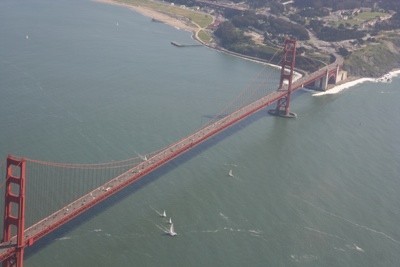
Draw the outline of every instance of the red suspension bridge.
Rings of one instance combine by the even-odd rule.
[[[149,154],[144,157],[138,157],[122,161],[99,164],[70,164],[52,163],[11,156],[7,157],[6,170],[3,233],[3,237],[0,247],[0,259],[3,263],[3,267],[18,266],[23,266],[24,249],[61,226],[127,186],[137,181],[153,171],[238,122],[276,102],[276,109],[270,110],[270,114],[286,117],[292,117],[296,115],[290,111],[290,101],[291,93],[305,86],[320,84],[320,88],[325,88],[329,81],[335,83],[339,76],[339,69],[342,63],[338,61],[293,82],[296,50],[296,41],[287,39],[284,46],[281,67],[280,81],[278,89],[255,97],[256,99],[241,105],[223,114],[226,114],[211,121],[197,131],[172,144],[158,151]],[[61,201],[54,201],[54,195],[32,183],[30,179],[26,179],[26,171],[29,165],[29,176],[39,176],[44,179],[51,177],[55,187],[66,192],[66,198]],[[52,211],[37,211],[33,212],[25,208],[27,198],[32,203],[45,203],[50,206]],[[97,182],[90,185],[82,183],[82,175],[96,178]],[[78,177],[75,182],[66,185],[61,181],[65,177]],[[29,195],[29,190],[36,186],[37,195]],[[78,170],[84,170],[83,174],[74,174]],[[60,173],[53,170],[60,169]]]

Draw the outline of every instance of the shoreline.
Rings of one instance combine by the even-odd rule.
[[[194,25],[196,24],[188,25],[183,21],[153,9],[141,6],[132,5],[124,3],[119,2],[114,0],[91,0],[98,3],[120,6],[123,7],[128,8],[142,15],[161,22],[166,24],[179,30],[183,30],[188,31],[192,33],[192,38],[201,44],[209,48],[247,60],[259,63],[266,64],[273,67],[279,67],[281,66],[269,63],[265,60],[253,57],[240,54],[218,47],[213,46],[203,42],[195,35],[197,31],[201,30],[201,27]]]
[[[385,82],[377,80],[387,75],[390,79],[400,76],[400,69],[395,69],[378,78],[364,77],[351,77],[344,81],[343,83],[335,85],[335,86],[328,90],[327,91],[319,92],[312,94],[312,96],[319,96],[336,94],[347,89],[363,83],[365,82],[382,83],[387,83]]]
[[[130,9],[142,15],[159,21],[166,24],[179,30],[184,30],[192,33],[191,37],[202,45],[213,50],[234,56],[242,59],[247,60],[261,64],[270,66],[275,68],[279,68],[282,66],[273,64],[261,59],[236,53],[225,49],[220,47],[216,47],[203,42],[197,37],[197,33],[201,30],[201,27],[194,25],[187,25],[182,21],[176,18],[174,18],[161,12],[145,7],[127,4],[118,2],[114,0],[91,0],[99,3],[120,6]],[[303,76],[303,74],[299,71],[295,71],[295,80]]]
[[[123,3],[113,0],[92,0],[94,2],[125,7],[130,9],[142,15],[161,22],[180,30],[191,32],[192,38],[204,46],[214,50],[247,60],[276,68],[280,68],[279,65],[272,64],[262,59],[244,55],[233,52],[222,48],[209,45],[203,42],[197,37],[197,34],[202,28],[194,24],[190,25],[179,19],[156,10],[147,7],[127,4],[128,3]],[[364,77],[350,76],[344,81],[334,86],[326,91],[313,93],[312,96],[321,96],[325,95],[336,94],[344,90],[365,82],[380,82],[378,78]],[[400,75],[400,69],[393,69],[393,70],[382,76],[383,77],[388,75],[391,79]],[[301,72],[295,70],[295,80],[303,76]]]
[[[120,6],[127,8],[136,12],[142,15],[156,20],[178,29],[188,31],[194,35],[196,31],[200,29],[200,28],[194,25],[189,25],[181,20],[168,15],[161,12],[147,7],[124,3],[112,0],[91,0],[98,3]]]

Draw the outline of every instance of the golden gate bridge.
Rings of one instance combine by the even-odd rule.
[[[295,65],[296,47],[296,40],[287,39],[282,50],[280,81],[278,89],[265,88],[265,83],[258,84],[262,92],[241,94],[221,115],[216,117],[195,132],[157,151],[148,154],[144,157],[139,156],[125,160],[98,164],[72,164],[48,162],[25,158],[21,158],[9,155],[5,164],[6,170],[6,178],[3,184],[5,193],[4,202],[3,237],[0,246],[0,259],[4,267],[23,266],[24,249],[58,228],[129,185],[134,183],[167,163],[242,120],[276,102],[276,108],[269,111],[270,114],[285,117],[296,117],[290,110],[290,98],[292,93],[302,87],[319,85],[323,89],[330,83],[336,83],[342,63],[340,59],[321,69],[294,81],[293,77]],[[47,205],[44,210],[34,210],[26,208],[27,201],[31,205]],[[58,200],[59,191],[65,191],[64,199]],[[29,179],[27,179],[27,169],[29,169]],[[44,187],[43,183],[51,183]],[[30,191],[37,193],[29,195]]]

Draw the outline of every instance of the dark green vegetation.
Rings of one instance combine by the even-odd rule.
[[[219,38],[222,46],[227,49],[231,51],[253,57],[259,58],[264,61],[276,64],[280,64],[281,54],[277,53],[279,49],[275,47],[267,45],[263,45],[255,44],[248,36],[244,35],[243,30],[235,27],[232,22],[227,21],[221,24],[219,28],[215,31],[215,35]],[[299,48],[298,53],[296,60],[298,66],[307,71],[312,71],[317,69],[321,67],[326,63],[329,61],[325,58],[306,57],[301,55],[304,50]],[[327,60],[324,64],[323,60]]]
[[[396,30],[400,29],[400,0],[296,0],[290,4],[284,4],[286,0],[231,0],[228,8],[222,8],[228,1],[216,0],[189,0],[164,0],[176,4],[190,6],[201,6],[224,17],[225,21],[220,23],[218,27],[213,29],[216,45],[233,52],[257,58],[273,63],[278,63],[279,56],[276,52],[287,37],[298,39],[299,49],[296,62],[298,68],[311,71],[330,63],[331,53],[337,53],[345,58],[345,67],[352,75],[371,76],[378,76],[400,65],[400,40],[400,31],[396,34]],[[395,30],[389,38],[388,33],[394,30]],[[319,41],[327,42],[332,45],[326,44]],[[231,3],[237,3],[236,7]]]
[[[400,1],[394,0],[370,1],[352,0],[347,1],[295,0],[293,7],[285,6],[278,1],[266,1],[258,5],[247,1],[250,7],[269,7],[270,11],[266,13],[256,9],[252,9],[242,12],[229,10],[224,12],[224,16],[229,20],[220,25],[214,33],[222,47],[235,52],[267,60],[273,58],[272,63],[276,63],[278,56],[274,58],[276,47],[280,45],[287,36],[298,40],[301,48],[295,64],[300,68],[308,71],[312,71],[330,62],[330,55],[314,41],[310,42],[312,48],[305,43],[300,42],[310,40],[310,34],[323,41],[332,42],[337,53],[345,57],[345,67],[352,75],[371,76],[378,76],[398,66],[400,62],[399,35],[394,34],[391,38],[382,38],[386,36],[385,31],[400,29]],[[253,41],[246,32],[255,32],[263,36],[263,44]],[[325,57],[320,54],[325,52]]]

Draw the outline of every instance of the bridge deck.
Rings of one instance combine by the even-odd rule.
[[[36,241],[50,232],[86,211],[87,210],[111,195],[119,191],[128,185],[137,181],[141,178],[173,159],[220,132],[237,122],[267,106],[271,104],[286,94],[288,92],[283,90],[274,92],[256,101],[205,127],[173,144],[169,145],[147,160],[142,162],[133,168],[106,183],[78,199],[44,219],[38,222],[25,230],[25,243],[30,246]],[[0,261],[4,260],[15,252],[16,240],[14,236],[10,242],[0,244]]]
[[[110,196],[119,191],[128,185],[137,181],[151,172],[206,140],[245,118],[270,105],[287,94],[287,90],[282,89],[271,93],[234,112],[223,118],[202,128],[196,132],[168,146],[128,171],[116,177],[90,192],[28,228],[24,232],[25,245],[29,246],[47,234],[76,217]],[[0,244],[0,261],[4,260],[16,253],[16,235],[9,242]],[[302,87],[306,82],[316,78],[327,70],[323,69],[308,76],[301,78],[292,84],[292,92]]]

